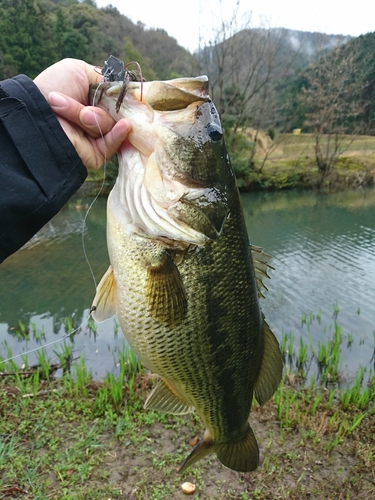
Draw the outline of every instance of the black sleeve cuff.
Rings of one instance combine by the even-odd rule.
[[[86,169],[47,102],[34,83],[27,76],[21,75],[0,83],[3,93],[0,105],[0,174],[2,193],[0,200],[0,262],[19,248],[58,212],[85,180],[87,173]],[[4,93],[9,96],[4,98]]]

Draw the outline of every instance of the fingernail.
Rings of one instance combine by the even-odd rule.
[[[60,94],[56,92],[50,92],[48,96],[48,101],[50,105],[54,107],[61,108],[67,107],[68,103],[66,99]]]
[[[93,111],[89,108],[84,108],[81,113],[81,123],[86,126],[90,127],[94,127],[98,128],[98,120],[99,120],[94,111]]]

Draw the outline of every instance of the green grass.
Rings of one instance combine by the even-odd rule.
[[[193,437],[203,435],[203,426],[196,413],[179,417],[143,410],[143,401],[153,385],[152,378],[144,372],[132,351],[125,347],[115,353],[118,366],[117,375],[107,374],[101,383],[93,381],[83,358],[73,359],[71,344],[56,345],[55,353],[63,374],[56,380],[54,367],[42,349],[38,355],[38,366],[30,367],[25,359],[21,369],[12,359],[0,365],[0,498],[49,499],[111,499],[162,500],[185,498],[180,485],[185,481],[196,483],[197,491],[192,498],[207,499],[231,499],[372,498],[375,494],[375,406],[375,376],[362,368],[358,370],[355,380],[344,387],[340,385],[340,347],[346,339],[336,318],[324,341],[315,346],[308,333],[313,321],[321,321],[320,313],[301,316],[307,331],[307,342],[291,332],[282,336],[281,348],[285,361],[285,375],[272,400],[263,407],[255,404],[250,416],[264,461],[257,471],[247,474],[239,474],[224,468],[212,454],[180,476],[175,470],[191,450],[189,442]],[[5,356],[11,357],[9,348]]]
[[[249,167],[245,157],[250,155],[250,151],[245,149],[239,154],[232,155],[232,160],[240,189],[281,189],[298,187],[307,188],[313,188],[317,186],[319,181],[318,169],[315,161],[314,148],[314,135],[304,133],[299,135],[289,134],[277,134],[271,147],[267,149],[257,148],[254,160],[253,168]],[[375,136],[358,136],[353,141],[351,137],[345,137],[340,147],[342,153],[339,157],[334,170],[325,181],[324,188],[339,189],[355,186],[373,185],[375,174],[374,170],[375,156]],[[323,138],[323,146],[328,138]]]

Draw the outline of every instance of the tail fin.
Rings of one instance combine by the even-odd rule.
[[[254,434],[249,424],[245,435],[241,441],[234,443],[226,443],[215,445],[210,438],[203,438],[196,446],[177,471],[182,472],[199,460],[214,451],[222,464],[231,469],[240,472],[247,472],[255,470],[259,464],[259,448]]]
[[[248,425],[246,433],[243,439],[236,443],[226,443],[217,446],[216,451],[217,456],[224,466],[239,472],[247,472],[255,470],[259,464],[259,448],[254,434],[249,424]]]

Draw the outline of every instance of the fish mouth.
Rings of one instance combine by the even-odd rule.
[[[193,78],[184,78],[167,81],[139,82],[128,81],[120,82],[103,82],[90,86],[90,100],[93,105],[99,105],[103,96],[104,92],[108,98],[113,99],[117,98],[116,105],[117,113],[122,102],[128,92],[139,101],[149,106],[156,111],[176,111],[186,108],[191,104],[195,102],[211,102],[211,98],[207,95],[208,87],[208,78],[204,76]]]
[[[227,155],[222,138],[222,129],[217,112],[208,94],[208,77],[202,76],[194,78],[184,78],[167,81],[139,82],[103,82],[89,88],[93,104],[107,110],[115,120],[125,117],[131,120],[132,128],[119,153],[120,164],[126,168],[119,168],[119,188],[124,208],[128,211],[136,231],[153,238],[165,238],[176,241],[185,241],[198,246],[204,245],[208,240],[216,240],[221,234],[229,213],[228,202],[228,179],[222,177],[222,164],[226,162]],[[120,102],[119,114],[116,110]]]

